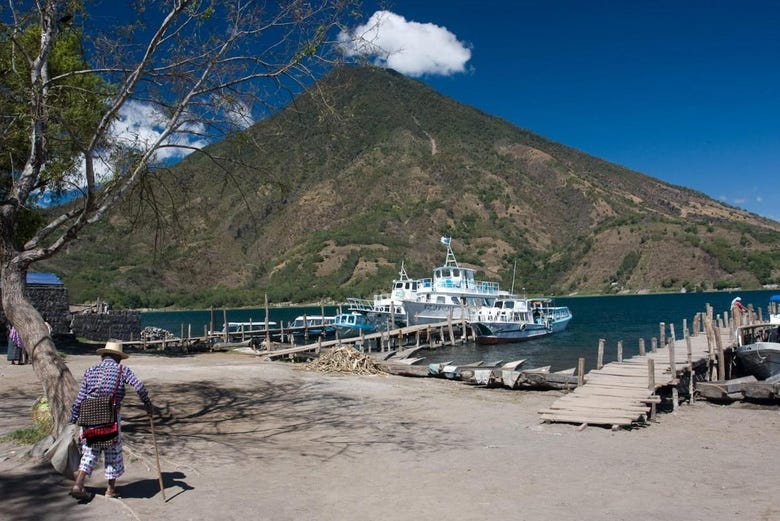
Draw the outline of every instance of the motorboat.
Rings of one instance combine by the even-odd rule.
[[[432,278],[419,280],[414,297],[402,300],[409,326],[442,322],[449,320],[467,320],[479,307],[492,305],[497,298],[510,296],[509,292],[501,290],[497,282],[487,281],[478,281],[475,275],[477,270],[459,265],[453,251],[450,237],[442,237],[441,242],[447,246],[447,254],[444,264],[434,269]]]
[[[403,301],[416,299],[418,288],[422,287],[423,281],[419,279],[413,279],[408,276],[402,261],[398,279],[393,280],[390,293],[375,294],[372,299],[348,298],[348,311],[361,313],[367,315],[374,324],[387,324],[391,326],[402,326],[407,323],[406,312]]]
[[[737,338],[736,357],[744,373],[755,376],[758,380],[764,380],[780,374],[780,324],[764,322],[737,327]]]
[[[564,331],[573,316],[567,306],[553,306],[550,298],[537,298],[529,299],[520,297],[498,298],[491,306],[481,306],[471,318],[471,324],[477,343],[484,344],[493,344],[519,342],[541,337],[555,332]]]
[[[335,316],[333,324],[337,334],[341,338],[347,338],[359,336],[361,333],[364,334],[375,332],[377,330],[376,326],[367,315],[356,312],[350,312],[348,313],[342,313]]]
[[[290,324],[294,336],[298,337],[309,336],[321,336],[326,337],[335,333],[335,316],[310,315],[303,315],[295,318]]]

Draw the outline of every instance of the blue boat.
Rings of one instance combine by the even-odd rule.
[[[333,326],[340,338],[347,338],[359,336],[361,333],[366,334],[375,332],[377,329],[375,324],[371,321],[369,317],[363,314],[355,312],[338,314],[334,319]]]

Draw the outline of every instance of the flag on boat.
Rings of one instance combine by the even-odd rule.
[[[441,240],[441,243],[449,246],[451,242],[451,237],[441,237],[440,242]]]

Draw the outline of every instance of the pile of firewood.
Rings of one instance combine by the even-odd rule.
[[[304,369],[315,371],[330,373],[340,373],[359,374],[363,375],[370,374],[380,374],[384,372],[376,362],[370,357],[357,351],[353,348],[348,346],[339,346],[320,356],[316,359],[304,365]]]

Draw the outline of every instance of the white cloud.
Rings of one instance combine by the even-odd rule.
[[[167,119],[165,115],[152,105],[131,100],[121,107],[119,120],[112,125],[111,134],[115,140],[127,146],[140,150],[145,150],[157,142],[162,134]],[[192,152],[191,147],[200,148],[205,146],[209,143],[203,136],[205,128],[201,123],[185,123],[180,127],[180,131],[169,136],[165,140],[157,152],[154,159],[158,161],[167,162],[178,160]]]
[[[338,38],[342,49],[347,56],[360,56],[373,57],[373,61],[376,65],[389,67],[403,74],[416,77],[428,74],[447,75],[465,71],[465,67],[471,56],[471,50],[446,28],[429,23],[420,23],[406,20],[403,16],[387,11],[376,11],[366,24],[358,26],[349,32],[342,32]]]

